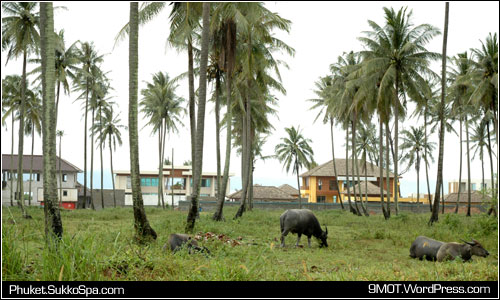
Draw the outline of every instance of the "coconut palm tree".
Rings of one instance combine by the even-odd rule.
[[[158,205],[160,205],[160,199],[164,208],[163,179],[163,166],[166,136],[166,132],[178,132],[177,124],[183,124],[180,118],[186,111],[182,106],[184,99],[176,95],[176,90],[178,86],[175,82],[170,79],[167,73],[159,72],[153,75],[153,83],[147,82],[147,88],[141,91],[143,98],[140,104],[141,110],[150,121],[145,125],[153,126],[152,133],[158,132],[159,146],[159,176],[158,197]]]
[[[299,173],[299,169],[303,167],[309,168],[314,159],[313,157],[314,153],[310,145],[309,145],[312,141],[304,137],[300,131],[300,127],[296,129],[293,125],[291,128],[284,128],[288,135],[287,137],[281,138],[282,143],[276,145],[275,149],[276,157],[283,164],[284,168],[288,173],[290,171],[290,167],[292,167],[292,174],[296,172],[298,189],[300,192]],[[301,208],[301,196],[299,191],[299,208]]]
[[[363,65],[365,75],[380,71],[384,73],[379,87],[378,100],[388,96],[387,92],[392,94],[395,130],[395,149],[394,157],[398,158],[399,114],[404,111],[398,96],[406,93],[412,98],[418,97],[418,92],[425,83],[423,74],[432,72],[429,67],[430,60],[439,58],[439,54],[427,51],[424,46],[441,31],[429,24],[413,25],[411,21],[412,11],[407,12],[407,8],[402,8],[397,11],[384,7],[386,25],[382,27],[370,20],[369,24],[373,31],[365,32],[366,36],[358,39],[369,49],[361,52],[365,58]],[[398,188],[398,166],[397,159],[395,159],[394,170],[395,175],[394,184]],[[394,198],[396,209],[396,215],[398,212],[398,193],[394,192]]]
[[[82,91],[82,94],[76,99],[85,99],[84,114],[84,170],[84,199],[87,199],[87,148],[88,148],[87,144],[88,128],[87,124],[88,120],[89,104],[89,95],[91,95],[91,89],[96,79],[102,77],[102,72],[100,69],[100,65],[103,61],[103,55],[99,55],[95,49],[95,45],[91,42],[79,42],[80,47],[76,49],[76,55],[79,59],[82,65],[77,73],[74,81],[75,85],[74,91]],[[94,210],[93,196],[91,191],[91,206]],[[81,203],[81,208],[85,208],[86,200]]]
[[[130,148],[131,170],[131,178],[133,199],[134,221],[134,226],[138,240],[156,239],[157,235],[153,228],[149,224],[144,208],[140,184],[139,151],[137,121],[138,75],[138,24],[138,2],[130,2],[130,13],[129,56],[129,132]]]
[[[63,233],[63,227],[57,200],[56,157],[56,139],[55,116],[55,52],[53,6],[51,2],[42,2],[40,5],[40,23],[41,45],[42,73],[42,89],[43,99],[42,106],[43,158],[43,175],[45,223],[45,233],[48,240],[53,236],[61,240]]]
[[[36,90],[34,91],[28,91],[27,95],[28,95],[27,101],[26,118],[25,135],[30,134],[32,139],[31,157],[30,164],[30,173],[29,186],[28,190],[31,192],[32,177],[33,165],[34,141],[34,136],[36,131],[39,135],[41,134],[42,110],[42,95],[41,90]],[[29,199],[29,206],[31,206],[31,201],[34,195],[31,195]]]
[[[419,186],[420,182],[419,178],[421,162],[424,151],[427,151],[429,158],[433,160],[432,154],[435,147],[435,143],[431,142],[425,143],[425,134],[423,126],[418,127],[410,126],[410,130],[404,130],[401,132],[402,136],[402,140],[401,149],[404,154],[401,161],[404,163],[407,162],[407,168],[401,173],[404,173],[408,170],[413,166],[414,166],[417,173],[417,204],[419,204],[420,194]],[[427,164],[427,163],[424,159],[424,163]]]
[[[438,214],[440,195],[440,188],[443,183],[442,179],[443,169],[444,142],[445,128],[445,116],[444,112],[445,108],[446,72],[446,66],[447,58],[446,54],[447,46],[448,29],[449,7],[449,2],[445,2],[445,9],[444,31],[443,40],[442,61],[441,82],[441,100],[439,108],[440,125],[439,138],[439,151],[438,162],[437,181],[436,185],[435,196],[431,217],[429,221],[430,225],[438,221]],[[467,119],[466,121],[466,127],[467,125]]]
[[[8,49],[7,58],[7,62],[12,58],[17,58],[21,56],[23,60],[21,90],[21,100],[19,110],[19,135],[18,158],[18,178],[17,183],[18,199],[18,203],[23,213],[23,217],[28,218],[29,216],[24,208],[23,191],[23,164],[24,128],[26,100],[26,78],[27,74],[26,69],[28,56],[32,54],[37,54],[39,50],[40,35],[37,30],[40,26],[39,21],[39,15],[36,11],[38,7],[38,2],[3,2],[2,7],[3,13],[5,17],[2,18],[2,50]]]
[[[480,121],[473,127],[471,136],[470,141],[472,145],[469,151],[473,151],[472,160],[476,159],[476,157],[480,159],[481,163],[482,177],[482,181],[481,188],[485,188],[484,164],[485,150],[488,151],[488,135],[486,126],[488,122]]]
[[[13,161],[14,143],[14,133],[15,119],[19,117],[19,108],[21,100],[21,87],[22,77],[17,75],[7,75],[2,81],[2,124],[4,123],[8,116],[11,116],[12,123],[11,136],[11,156],[10,165],[11,167],[9,175],[10,179],[10,205],[13,206],[14,192],[14,183],[13,185],[14,175],[13,167],[14,165]]]
[[[104,113],[102,121],[100,124],[101,128],[100,133],[97,139],[99,143],[105,145],[107,140],[108,145],[110,152],[110,159],[111,173],[113,189],[113,199],[114,207],[116,207],[116,202],[115,187],[113,167],[113,152],[116,151],[116,144],[122,146],[121,129],[127,129],[127,126],[121,125],[121,120],[118,115],[114,115],[112,105],[109,110],[104,110]]]

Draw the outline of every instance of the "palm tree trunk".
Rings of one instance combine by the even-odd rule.
[[[249,153],[248,136],[249,131],[248,129],[250,125],[248,121],[249,120],[248,116],[250,113],[249,109],[248,88],[245,97],[245,117],[243,117],[242,136],[242,186],[241,203],[239,208],[234,218],[235,219],[241,217],[243,213],[247,209],[246,205],[246,201],[248,189],[248,184],[249,180],[248,175],[249,173],[247,167],[248,167],[247,162]]]
[[[219,118],[220,110],[220,78],[218,74],[216,76],[215,100],[216,101],[215,105],[215,109],[216,141],[216,149],[217,171],[217,181],[216,185],[217,191],[216,198],[220,192],[220,188],[221,186],[220,182],[221,178],[221,165],[220,142],[220,116]]]
[[[13,184],[14,176],[14,170],[13,168],[14,164],[13,160],[14,142],[14,128],[15,124],[14,120],[14,111],[13,109],[11,114],[12,118],[12,139],[11,148],[10,173],[10,205],[13,206],[14,206],[13,202],[14,196],[14,192],[13,194],[14,188],[14,182]]]
[[[33,163],[34,145],[34,139],[35,129],[33,125],[31,135],[32,133],[32,147],[31,151],[30,168],[30,174],[29,189],[30,195],[31,195],[29,199],[29,206],[31,206],[31,200],[33,199],[34,195],[31,188],[32,184]]]
[[[60,136],[59,139],[59,160],[58,158],[59,164],[59,179],[60,184],[59,191],[59,201],[58,205],[61,206],[62,202],[62,184],[63,180],[62,176],[61,159],[61,150],[62,146],[61,144],[62,140],[62,136]]]
[[[439,140],[439,146],[438,167],[436,188],[435,192],[435,196],[432,213],[429,222],[430,225],[438,221],[438,217],[440,197],[440,190],[442,182],[444,151],[445,122],[444,117],[445,96],[446,82],[446,58],[447,60],[446,52],[447,48],[448,26],[449,2],[445,2],[445,19],[443,39],[442,61],[441,82],[442,89],[441,90],[441,104],[439,108],[440,125]]]
[[[470,217],[471,215],[471,178],[470,159],[470,155],[469,136],[469,132],[468,119],[466,114],[465,119],[466,133],[467,163],[468,172],[467,191],[467,201],[468,203],[467,212],[466,216]]]
[[[112,154],[113,152],[112,150],[111,135],[109,135],[109,139],[110,157],[111,177],[112,181],[113,191],[113,198],[114,208],[116,208],[116,194],[114,177],[113,162],[113,158]]]
[[[91,148],[90,167],[91,171],[90,172],[90,198],[91,206],[94,210],[95,208],[94,204],[94,200],[93,178],[93,169],[94,147],[94,135],[91,131]],[[94,126],[95,120],[95,111],[93,107],[92,109],[92,113],[91,117],[92,119],[92,123],[91,128],[95,127]]]
[[[159,183],[161,182],[163,165],[162,156],[162,140],[161,142],[162,136],[162,129],[163,125],[161,124],[159,129],[158,136],[158,150],[159,148],[158,156],[159,162],[158,169],[159,167],[158,179]],[[161,203],[161,192],[160,188],[161,184],[158,184],[158,195],[157,207],[160,207]]]
[[[299,194],[298,196],[299,204],[299,209],[302,208],[301,203],[300,185],[299,176],[299,171],[298,167],[297,158],[295,160],[295,166],[297,178],[297,182]]]
[[[494,204],[493,206],[494,200],[496,203],[496,193],[497,189],[495,185],[494,176],[493,162],[492,158],[491,139],[490,135],[489,122],[485,125],[487,126],[488,144],[488,151],[490,163],[491,177],[491,183],[492,203],[488,211],[488,215],[491,215],[493,212],[495,217],[497,214],[495,208]]]
[[[357,215],[358,213],[358,211],[354,209],[351,202],[350,187],[349,172],[348,147],[347,147],[349,140],[349,125],[346,125],[346,144],[345,142],[346,148],[346,183],[347,189],[348,201],[350,209],[350,212]]]
[[[139,151],[137,109],[138,103],[138,2],[130,2],[130,15],[129,54],[129,129],[131,173],[134,219],[134,226],[136,233],[136,237],[140,240],[157,239],[157,234],[150,225],[147,219],[144,207],[140,183]]]
[[[341,205],[342,210],[344,210],[345,209],[343,203],[340,193],[339,187],[338,176],[336,166],[335,154],[334,147],[333,128],[333,119],[330,115],[330,134],[331,138],[332,154],[332,159],[334,172],[335,180],[336,185],[337,189],[338,198]],[[300,195],[300,184],[299,186],[299,197]]]
[[[390,168],[389,151],[389,147],[390,133],[389,129],[388,120],[385,122],[386,132],[386,136],[385,134],[386,140],[386,182],[387,202],[387,218],[390,218],[391,212],[391,204],[390,206],[392,192],[390,186],[390,177],[389,172]]]
[[[188,39],[188,79],[189,101],[189,113],[190,123],[191,145],[191,162],[193,174],[194,174],[194,169],[196,157],[195,155],[196,143],[196,113],[195,102],[194,81],[193,58],[193,51],[191,39]],[[191,195],[193,192],[191,190]]]
[[[23,170],[23,157],[24,135],[24,120],[26,100],[25,98],[26,82],[26,73],[27,53],[26,48],[23,52],[23,66],[21,88],[21,101],[19,117],[19,141],[18,150],[18,171],[17,186],[18,204],[22,212],[23,218],[30,218],[30,217],[24,207],[24,193]]]
[[[191,199],[191,206],[187,217],[186,232],[191,232],[194,230],[195,218],[198,212],[198,199],[201,182],[203,152],[204,132],[204,125],[207,83],[206,72],[207,68],[209,35],[209,25],[210,3],[204,2],[203,5],[203,22],[201,48],[200,63],[200,76],[198,106],[196,135],[195,146],[195,158],[193,172],[193,193]]]
[[[381,208],[385,219],[386,221],[389,217],[386,210],[384,206],[384,198],[383,177],[383,122],[381,117],[379,115],[379,157],[380,155],[379,162],[379,182],[380,190]]]
[[[53,6],[51,2],[42,2],[40,5],[40,23],[42,70],[42,91],[43,95],[42,114],[42,128],[43,132],[42,136],[43,142],[43,183],[45,222],[45,233],[48,240],[52,237],[62,238],[63,232],[63,228],[59,209],[57,205],[56,158],[56,136],[54,99],[55,63],[53,15]]]
[[[357,115],[355,112],[354,117],[353,125],[352,138],[352,151],[353,159],[352,157],[353,163],[353,174],[356,173],[358,185],[359,185],[359,197],[361,205],[361,207],[365,216],[369,216],[368,212],[366,211],[366,207],[364,206],[362,198],[361,183],[360,179],[358,162],[357,157],[356,136],[357,119]],[[355,165],[355,170],[354,168]]]
[[[166,134],[167,130],[166,119],[168,118],[168,114],[167,112],[167,117],[162,120],[163,128],[162,144],[161,153],[161,165],[160,169],[161,177],[158,184],[162,187],[160,187],[161,200],[162,208],[165,209],[165,196],[163,180],[163,165],[165,153],[166,145]],[[172,150],[172,158],[171,162],[172,166],[172,186],[173,184],[174,168],[173,151],[173,147]],[[171,187],[171,188],[172,200],[173,198],[173,187]],[[172,201],[172,205],[173,207],[173,203]]]
[[[85,208],[86,207],[87,197],[87,148],[88,150],[87,143],[87,131],[88,109],[88,105],[89,85],[89,81],[87,77],[86,82],[86,99],[85,106],[84,137],[84,184],[83,189],[84,199],[82,205],[81,203],[81,208]],[[94,209],[93,205],[91,209]]]
[[[358,206],[356,187],[356,184],[354,184],[355,176],[356,176],[355,161],[356,161],[355,156],[356,156],[354,143],[355,141],[355,122],[357,121],[353,120],[355,121],[351,121],[352,131],[351,133],[352,137],[351,142],[352,146],[351,155],[352,172],[353,174],[352,176],[353,186],[354,202],[356,211],[358,216],[362,216],[360,210]]]
[[[394,119],[395,125],[395,139],[394,144],[395,142],[394,167],[394,175],[395,173],[394,182],[394,196],[395,210],[397,216],[399,212],[398,197],[399,192],[398,175],[399,177],[398,170],[398,159],[399,161],[398,152],[398,137],[399,133],[398,129],[399,121],[399,99],[398,95],[399,89],[399,73],[400,72],[396,71],[395,77],[395,102],[394,106],[395,108],[394,113],[395,121]]]
[[[101,176],[100,189],[101,199],[102,205],[103,210],[104,208],[104,204],[103,185],[103,144],[101,140],[100,142],[100,170]],[[99,131],[99,136],[102,136],[102,105],[99,110],[99,124],[100,122]]]
[[[461,189],[462,169],[462,151],[463,146],[462,143],[462,117],[461,114],[459,118],[460,126],[459,124],[460,129],[459,138],[460,148],[460,152],[459,157],[460,155],[459,171],[459,175],[458,192],[456,204],[454,213],[456,214],[458,213],[460,196],[461,194]]]
[[[226,105],[227,109],[226,132],[226,147],[225,160],[224,171],[223,175],[222,182],[218,195],[217,206],[212,219],[216,221],[221,221],[224,219],[223,212],[223,207],[225,199],[227,187],[229,176],[230,156],[231,150],[231,129],[232,121],[231,100],[231,89],[232,77],[229,71],[226,76]]]
[[[429,180],[428,169],[427,147],[427,104],[424,109],[424,125],[425,143],[426,147],[424,149],[424,160],[425,166],[426,178],[428,197],[429,206],[431,213],[432,211],[432,201],[431,197]]]
[[[417,160],[416,164],[417,178],[417,207],[420,207],[420,203],[419,198],[420,195],[419,190],[419,175],[420,163],[420,159],[418,151],[417,152]]]
[[[253,207],[253,167],[253,154],[251,154],[251,157],[249,169],[249,181],[248,186],[249,184],[248,191],[248,210],[251,211],[252,211]]]
[[[56,129],[57,131],[57,127],[58,107],[59,103],[60,89],[60,80],[57,79],[57,86],[56,101],[56,105],[55,109],[56,113],[56,117],[55,121]]]

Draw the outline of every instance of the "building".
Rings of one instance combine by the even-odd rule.
[[[278,188],[295,198],[298,198],[299,193],[297,189],[287,184],[284,184],[278,187]]]
[[[323,164],[319,165],[312,169],[300,175],[302,178],[302,184],[300,192],[302,197],[308,199],[308,202],[319,203],[339,203],[339,201],[347,202],[347,193],[343,193],[347,190],[347,183],[351,189],[351,197],[352,195],[352,186],[358,184],[357,177],[352,179],[352,161],[344,159],[335,159],[339,186],[336,186],[333,164],[332,160]],[[385,169],[383,172],[383,180],[379,178],[380,171],[379,167],[367,162],[367,171],[365,176],[364,168],[361,165],[359,166],[361,186],[363,186],[362,191],[364,191],[364,184],[365,178],[370,184],[369,190],[371,194],[371,201],[380,201],[380,182],[383,182],[383,190],[387,190]],[[390,189],[394,191],[394,174],[389,171],[389,181]],[[346,162],[348,162],[350,181],[347,180],[347,166]],[[391,192],[391,200],[393,199]]]
[[[158,201],[158,184],[164,185],[165,201],[170,204],[172,195],[174,199],[174,206],[180,200],[186,200],[186,197],[192,194],[192,166],[174,166],[173,171],[171,165],[163,165],[163,179],[161,183],[159,181],[159,171],[141,171],[141,190],[143,195],[144,205],[157,205]],[[116,188],[125,190],[125,205],[132,205],[132,195],[130,171],[117,170],[119,171],[114,171]],[[202,177],[200,191],[200,197],[216,197],[217,193],[217,172],[203,172]],[[229,194],[230,184],[230,179],[229,177],[225,195]],[[235,175],[230,173],[229,176],[230,177]]]
[[[491,179],[485,179],[484,181],[484,185],[483,187],[482,180],[483,179],[472,179],[471,182],[471,191],[480,191],[483,189],[491,189]],[[458,193],[459,191],[459,181],[457,180],[453,180],[448,182],[448,193]],[[463,178],[460,182],[460,192],[464,192],[468,190],[467,178]]]
[[[43,205],[43,155],[23,155],[23,185],[25,204],[29,205],[28,199],[31,198],[31,205]],[[70,209],[75,209],[78,198],[78,191],[76,186],[77,182],[77,174],[83,171],[67,161],[56,156],[57,180],[57,186],[63,191],[57,195],[62,194],[62,200],[61,206]],[[10,205],[11,166],[13,170],[13,190],[15,194],[17,182],[17,177],[18,155],[13,155],[11,164],[11,155],[2,154],[2,205]],[[31,161],[31,157],[33,160],[31,190],[29,188]],[[61,163],[62,181],[62,186],[59,174],[59,162]],[[17,198],[17,195],[14,195],[14,206]]]
[[[287,202],[298,201],[297,197],[294,197],[284,191],[280,188],[273,186],[263,186],[257,184],[253,186],[253,200],[256,202],[267,202],[274,201]],[[228,196],[229,199],[237,201],[241,200],[242,191],[240,190]]]

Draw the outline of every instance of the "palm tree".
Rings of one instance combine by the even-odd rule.
[[[435,143],[431,142],[425,143],[426,139],[424,129],[422,126],[418,127],[410,126],[410,130],[404,130],[401,132],[402,136],[402,140],[401,149],[404,153],[406,151],[402,158],[402,162],[407,162],[406,170],[401,173],[404,173],[408,170],[414,165],[415,169],[417,173],[417,204],[418,206],[420,197],[419,189],[419,174],[421,163],[422,155],[426,150],[429,154],[429,158],[433,160],[432,154],[435,147]],[[427,164],[427,163],[424,159],[424,163]]]
[[[184,101],[184,99],[176,95],[176,90],[178,86],[175,82],[170,79],[167,73],[158,72],[154,74],[152,83],[147,82],[147,88],[141,91],[143,98],[140,105],[142,107],[141,112],[145,113],[146,117],[150,120],[146,125],[153,126],[152,134],[158,132],[159,146],[159,176],[158,197],[158,205],[160,205],[160,199],[164,208],[163,179],[163,166],[165,147],[165,138],[167,132],[178,132],[177,124],[183,124],[180,119],[181,115],[185,113],[185,109],[181,106]]]
[[[119,114],[115,116],[112,108],[104,111],[104,115],[102,121],[100,125],[102,126],[98,139],[99,143],[105,145],[107,139],[110,152],[111,178],[112,177],[114,207],[116,207],[116,202],[115,187],[113,167],[113,152],[116,151],[116,143],[120,146],[122,145],[122,141],[120,129],[127,129],[127,127],[120,124],[122,119],[119,119]]]
[[[185,232],[191,232],[194,230],[195,218],[198,212],[198,201],[199,191],[201,184],[201,177],[203,153],[204,129],[205,110],[207,83],[207,69],[209,45],[209,30],[210,8],[210,3],[205,2],[203,3],[202,24],[202,38],[201,43],[200,66],[198,108],[196,124],[195,157],[193,160],[193,192],[191,198],[191,204],[186,222]]]
[[[449,2],[445,2],[445,10],[444,33],[443,40],[442,61],[441,84],[441,100],[439,112],[440,120],[439,145],[438,167],[437,176],[437,181],[436,185],[435,196],[432,213],[429,222],[430,225],[438,221],[439,204],[440,196],[440,189],[442,184],[443,164],[444,146],[445,124],[445,117],[444,113],[445,105],[446,73],[446,63],[447,59],[446,52],[447,48],[448,26],[449,6]]]
[[[28,90],[27,108],[26,111],[26,121],[25,134],[30,134],[32,138],[31,158],[30,165],[30,173],[29,189],[30,193],[31,191],[33,164],[34,142],[34,138],[35,130],[39,135],[41,134],[42,110],[42,95],[41,90],[37,90],[33,92]],[[31,206],[31,201],[34,195],[31,195],[29,199],[29,206]]]
[[[62,138],[64,135],[64,131],[60,130],[56,130],[56,137],[59,137],[59,167],[58,165],[59,171],[59,201],[58,205],[61,205],[62,201],[62,182],[63,182],[61,166],[61,161],[62,155],[61,157],[62,142]]]
[[[57,200],[56,158],[56,139],[55,116],[55,60],[54,56],[55,50],[54,31],[53,6],[51,2],[42,2],[40,5],[40,21],[42,70],[42,91],[43,95],[42,114],[43,159],[44,173],[43,175],[45,224],[45,233],[48,240],[52,235],[61,240],[63,232],[63,227]]]
[[[35,12],[39,3],[33,2],[6,2],[1,4],[3,12],[6,16],[2,18],[2,50],[8,49],[7,58],[7,62],[12,58],[16,58],[22,55],[23,60],[21,90],[21,100],[19,110],[19,135],[18,158],[18,178],[17,183],[18,199],[18,203],[23,213],[23,217],[28,218],[29,216],[24,208],[23,175],[23,158],[25,110],[26,104],[26,69],[28,56],[33,53],[37,54],[40,40],[39,34],[37,30],[40,26],[39,21],[39,15]]]
[[[14,174],[13,170],[14,162],[13,164],[14,140],[14,133],[15,119],[19,117],[15,115],[19,113],[19,108],[21,100],[21,84],[22,80],[21,76],[15,75],[7,75],[2,82],[2,110],[3,114],[2,119],[3,124],[10,114],[12,122],[11,125],[12,129],[11,142],[11,156],[10,165],[11,167],[9,175],[10,179],[10,203],[13,207],[13,202],[14,196],[13,191],[13,186]]]
[[[98,55],[94,45],[92,42],[80,42],[80,47],[76,49],[76,56],[80,59],[82,66],[76,76],[75,81],[76,85],[75,90],[80,90],[83,92],[78,99],[85,99],[84,114],[85,123],[84,128],[84,199],[87,199],[86,195],[87,191],[87,135],[88,137],[87,126],[89,106],[89,96],[94,81],[102,75],[102,72],[99,67],[103,60],[103,55]],[[91,207],[94,209],[93,197],[91,188]],[[81,204],[81,208],[85,208],[86,200]]]
[[[394,113],[395,135],[395,150],[394,157],[398,158],[399,114],[404,111],[398,96],[407,93],[412,98],[418,98],[418,92],[425,83],[422,74],[432,73],[429,67],[429,60],[438,58],[440,54],[427,51],[424,47],[432,38],[440,33],[438,29],[431,25],[425,24],[415,26],[411,23],[412,11],[407,13],[407,8],[400,8],[397,13],[393,8],[384,8],[386,24],[382,27],[372,21],[368,21],[373,31],[365,32],[368,37],[358,38],[369,50],[361,52],[365,58],[363,65],[365,74],[382,71],[384,75],[381,78],[379,92],[377,98],[378,102],[388,97],[388,93],[392,93]],[[395,175],[394,182],[395,187],[398,188],[398,166],[397,159],[395,159],[394,170]],[[394,192],[394,199],[396,206],[396,215],[398,212],[398,192]]]
[[[139,158],[137,114],[138,82],[138,2],[130,2],[130,23],[129,46],[129,128],[131,171],[132,190],[133,198],[134,222],[137,238],[140,240],[156,239],[157,235],[153,228],[150,226],[145,213],[140,184],[140,177]]]
[[[368,201],[368,194],[367,163],[369,159],[373,162],[372,154],[379,152],[376,148],[377,143],[375,142],[377,139],[374,125],[370,123],[360,123],[360,126],[357,131],[356,143],[355,148],[356,150],[354,154],[355,157],[361,156],[361,162],[363,166],[363,170],[365,175],[365,203],[369,202]],[[372,169],[373,171],[373,164],[371,164]]]
[[[476,124],[476,125],[473,129],[472,136],[471,134],[470,141],[472,144],[470,151],[473,151],[472,159],[476,159],[477,155],[481,162],[482,177],[482,181],[481,188],[485,187],[484,164],[485,149],[488,150],[488,138],[486,126],[487,122],[481,121]]]
[[[313,157],[314,153],[309,143],[313,142],[309,139],[306,139],[301,133],[299,128],[292,127],[284,129],[288,135],[287,137],[281,139],[282,143],[276,145],[275,150],[276,156],[283,165],[288,173],[292,165],[292,174],[296,172],[298,189],[300,192],[299,173],[299,169],[303,167],[309,168],[311,163],[315,161]],[[301,196],[299,191],[298,201],[299,199],[299,208],[301,208]]]

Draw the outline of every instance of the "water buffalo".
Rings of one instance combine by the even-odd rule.
[[[421,260],[425,257],[426,259],[431,261],[435,261],[437,257],[437,254],[441,246],[446,243],[423,236],[418,236],[411,245],[410,250],[410,257],[417,258]]]
[[[168,248],[175,253],[184,247],[186,243],[188,250],[189,254],[191,254],[192,250],[209,254],[211,252],[205,247],[199,247],[197,241],[191,238],[191,236],[185,234],[181,234],[173,233],[172,235],[171,233],[167,242],[163,247],[163,250],[166,250]]]
[[[472,238],[472,242],[463,241],[463,244],[454,242],[446,243],[442,246],[440,248],[437,254],[437,260],[440,262],[448,260],[453,260],[457,257],[461,257],[465,261],[469,261],[473,255],[484,257],[488,256],[489,252],[485,249],[483,247],[480,243],[473,239]]]
[[[320,247],[328,247],[327,241],[327,237],[328,231],[325,225],[325,231],[322,230],[319,222],[311,210],[305,209],[289,209],[284,212],[280,217],[281,239],[281,247],[285,247],[285,237],[289,232],[294,233],[298,235],[296,246],[298,246],[302,233],[308,237],[308,244],[311,248],[311,236],[316,237],[320,242]]]

